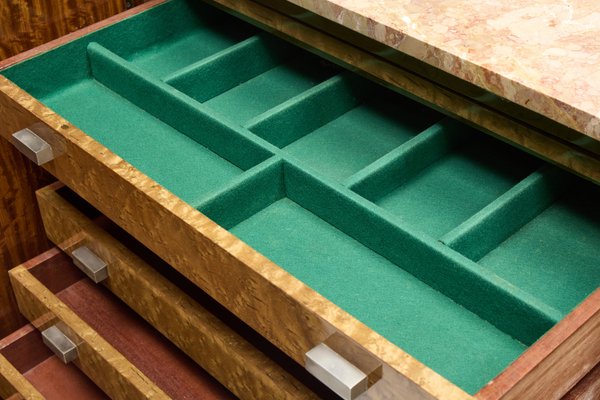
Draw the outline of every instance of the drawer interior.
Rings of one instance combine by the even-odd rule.
[[[474,394],[600,285],[600,210],[600,188],[560,170],[404,96],[381,87],[265,33],[259,29],[200,2],[173,0],[7,69],[2,73],[120,156],[398,346],[468,392]],[[61,296],[77,305],[77,296],[65,291]],[[76,285],[82,293],[90,289],[83,283]]]
[[[8,336],[0,340],[0,354],[6,358],[46,399],[64,400],[71,400],[88,399],[92,400],[109,399],[88,377],[72,364],[67,365],[61,362],[46,346],[43,342],[40,332],[31,325],[27,325]]]
[[[60,253],[44,262],[34,266],[30,270],[33,276],[51,291],[93,329],[159,387],[170,397],[174,399],[200,398],[205,399],[236,399],[231,393],[152,327],[131,310],[115,296],[102,286],[95,284],[78,270],[64,253]]]

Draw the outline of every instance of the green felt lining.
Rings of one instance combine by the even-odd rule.
[[[600,285],[600,220],[598,187],[549,167],[525,154],[469,128],[401,95],[390,92],[273,37],[200,2],[173,0],[5,70],[3,74],[178,196],[225,227],[366,324],[472,394]]]

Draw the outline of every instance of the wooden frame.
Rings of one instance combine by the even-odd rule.
[[[134,168],[2,77],[0,83],[0,111],[7,123],[1,133],[4,137],[36,122],[42,122],[51,128],[65,154],[45,166],[48,170],[193,282],[297,361],[303,365],[305,352],[317,344],[335,339],[341,352],[370,374],[374,365],[381,365],[381,378],[369,393],[371,398],[382,398],[391,392],[401,390],[408,399],[470,399],[469,395],[331,303]],[[223,0],[217,2],[278,31],[288,38],[306,43],[314,50],[334,57],[376,78],[434,104],[455,116],[468,121],[593,180],[600,181],[600,165],[595,157],[577,152],[557,140],[544,136],[493,111],[474,104],[446,90],[289,18],[250,1],[235,2]],[[576,337],[592,338],[599,334],[598,319],[599,304],[596,293],[574,312],[588,317],[568,317],[521,357],[503,378],[493,382],[477,396],[488,399],[511,398],[519,394],[522,387],[543,391],[546,386],[555,385],[555,399],[561,396],[594,365],[587,364],[570,371],[560,384],[554,376],[536,374],[546,365],[554,365],[553,357],[565,351],[567,365],[581,350],[584,343]],[[594,340],[587,359],[592,362],[600,361],[600,350]],[[270,326],[276,314],[287,329],[278,331]],[[77,34],[63,40],[74,40]],[[151,228],[161,225],[161,231]]]

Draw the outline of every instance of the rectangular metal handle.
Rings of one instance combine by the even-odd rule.
[[[54,159],[55,156],[51,146],[48,143],[28,127],[17,132],[12,135],[12,143],[19,151],[32,161],[38,165],[42,165]]]
[[[71,254],[74,264],[90,278],[96,283],[99,283],[108,278],[108,269],[106,263],[86,246],[82,246],[74,250],[73,250]]]
[[[77,355],[77,345],[69,339],[57,326],[53,326],[41,332],[42,334],[42,338],[47,347],[62,361],[66,364],[76,359]]]
[[[352,400],[367,390],[368,384],[368,378],[366,374],[329,347],[322,343],[312,349],[305,354],[306,360],[305,366],[308,371],[338,395],[346,400]]]

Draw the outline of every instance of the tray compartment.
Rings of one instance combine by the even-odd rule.
[[[253,182],[242,185],[209,203],[200,206],[201,211],[280,265],[295,276],[416,357],[469,390],[474,391],[516,358],[527,346],[463,307],[410,274],[415,267],[409,264],[415,260],[427,258],[429,263],[451,263],[439,249],[421,249],[397,227],[375,224],[369,210],[344,199],[337,193],[290,164],[280,163],[278,170],[274,166]],[[387,239],[367,240],[373,233],[364,227],[381,230]],[[395,243],[397,256],[390,255],[389,243]],[[247,198],[260,199],[245,208]],[[234,217],[227,211],[232,209],[239,211]],[[443,276],[437,276],[438,286],[443,283]],[[438,272],[450,266],[437,266]],[[536,325],[530,317],[526,323]],[[449,331],[442,336],[440,330]],[[349,229],[349,224],[359,228]]]
[[[539,163],[533,158],[522,152],[451,121],[445,121],[422,133],[423,138],[416,137],[414,142],[408,143],[384,164],[372,169],[375,183],[364,182],[370,179],[369,175],[352,180],[349,186],[379,206],[400,217],[408,226],[421,231],[435,238],[439,238],[472,216],[531,173]],[[431,159],[436,156],[440,157],[436,160]],[[421,158],[424,153],[429,154]]]

